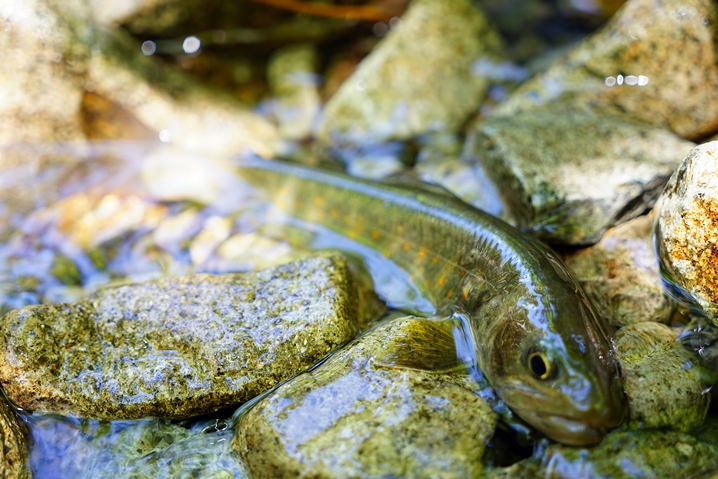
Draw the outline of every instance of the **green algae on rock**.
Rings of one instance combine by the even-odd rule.
[[[708,0],[629,0],[603,28],[584,41],[544,72],[526,82],[495,110],[496,115],[510,115],[555,104],[606,114],[624,115],[649,124],[670,129],[685,138],[698,138],[718,129],[718,64],[716,24],[718,20],[715,2]]]
[[[412,2],[404,15],[399,28],[388,33],[385,39],[362,61],[357,69],[328,101],[318,127],[317,136],[320,141],[334,146],[346,143],[358,145],[382,143],[391,140],[406,139],[432,131],[455,131],[473,110],[477,109],[489,86],[489,79],[472,73],[472,65],[479,60],[499,64],[503,59],[501,39],[474,3],[468,0],[418,0]]]
[[[505,468],[495,468],[484,476],[488,479],[496,479],[524,477],[539,477],[547,479],[632,479],[638,477],[647,477],[655,479],[674,479],[678,477],[688,477],[714,469],[716,465],[717,446],[701,441],[690,435],[678,432],[646,429],[639,431],[616,431],[608,435],[600,445],[590,449],[572,448],[556,444],[540,451],[540,456],[535,456]]]
[[[669,327],[656,322],[644,322],[623,327],[617,332],[616,341],[617,357],[621,365],[624,386],[628,399],[631,422],[633,426],[646,427],[666,427],[685,432],[701,425],[706,417],[710,403],[709,387],[702,381],[700,371],[696,363],[697,357],[677,341],[678,333]]]
[[[597,242],[609,227],[638,215],[652,206],[662,187],[681,159],[694,144],[666,131],[613,117],[557,108],[523,112],[511,117],[494,117],[475,125],[467,141],[467,153],[475,155],[495,182],[506,206],[520,228],[530,230],[549,243],[585,245]]]
[[[592,300],[600,315],[608,320],[616,328],[627,325],[647,321],[667,322],[671,315],[672,303],[663,289],[663,285],[652,243],[653,223],[653,215],[645,215],[628,221],[609,230],[597,244],[565,258],[565,264]]]
[[[150,416],[182,418],[216,411],[248,400],[301,371],[352,339],[357,332],[355,286],[344,257],[336,254],[323,254],[249,274],[210,275],[202,274],[103,289],[76,303],[25,307],[8,313],[1,321],[0,381],[7,395],[24,409],[101,419],[138,418]]]
[[[715,324],[718,313],[718,251],[715,247],[718,235],[718,140],[700,145],[689,152],[672,176],[665,188],[661,199],[656,232],[656,244],[662,271],[675,288],[671,289],[684,300],[703,310]]]
[[[395,352],[406,339],[433,332],[431,320],[409,317],[395,320],[367,333],[350,346],[337,353],[315,369],[290,380],[264,398],[239,419],[233,444],[254,477],[371,477],[456,478],[477,477],[482,469],[481,459],[487,442],[493,434],[497,416],[486,403],[473,392],[464,373],[385,367],[380,359]]]

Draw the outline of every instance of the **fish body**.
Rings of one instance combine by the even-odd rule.
[[[440,310],[450,309],[466,317],[472,329],[478,366],[498,395],[521,418],[555,440],[571,445],[586,445],[598,442],[606,432],[623,422],[625,402],[607,325],[600,320],[580,287],[549,248],[503,222],[448,195],[397,185],[358,179],[339,173],[257,158],[246,158],[240,161],[239,174],[268,195],[272,202],[293,216],[322,225],[377,250],[407,271],[419,289]]]

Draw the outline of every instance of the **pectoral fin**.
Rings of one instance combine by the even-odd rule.
[[[382,367],[442,372],[463,369],[465,365],[458,356],[454,336],[454,330],[457,326],[455,320],[444,318],[438,319],[416,318],[414,320],[406,323],[402,329],[403,334],[397,334],[386,345],[382,354],[375,358],[375,364]]]

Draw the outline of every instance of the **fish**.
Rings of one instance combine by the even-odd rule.
[[[398,183],[372,181],[353,177],[343,173],[247,155],[236,162],[239,176],[264,193],[272,203],[292,216],[311,223],[316,223],[378,251],[406,271],[419,290],[441,311],[452,311],[467,318],[479,369],[495,392],[518,417],[551,439],[568,445],[581,446],[596,444],[610,431],[622,423],[627,408],[610,328],[597,314],[589,299],[554,252],[538,240],[448,194]]]

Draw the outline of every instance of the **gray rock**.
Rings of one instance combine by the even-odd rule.
[[[616,14],[604,28],[584,41],[546,71],[526,82],[495,110],[495,114],[504,115],[541,108],[549,104],[558,104],[605,114],[627,115],[631,118],[650,124],[671,129],[683,137],[693,139],[712,132],[718,128],[718,59],[716,52],[715,32],[717,17],[715,2],[708,0],[629,0]]]
[[[693,367],[697,358],[677,340],[678,333],[669,327],[656,322],[644,322],[624,327],[618,331],[615,338],[617,354],[621,367],[623,383],[628,399],[631,423],[635,426],[644,427],[666,427],[685,432],[689,431],[701,425],[706,417],[710,403],[709,387],[702,382],[699,368]]]
[[[397,31],[391,31],[329,100],[318,126],[317,137],[326,144],[373,144],[399,139],[406,139],[431,131],[454,131],[462,124],[470,113],[479,107],[489,84],[489,79],[473,73],[472,67],[477,61],[492,64],[501,64],[502,49],[499,37],[473,2],[466,0],[445,1],[441,0],[417,0],[410,4]]]
[[[9,397],[24,409],[103,419],[154,416],[180,418],[211,412],[246,401],[308,367],[354,337],[357,331],[355,319],[357,308],[354,285],[345,258],[335,254],[324,254],[250,274],[196,275],[104,289],[76,303],[25,307],[3,316],[1,327],[0,382]]]
[[[652,215],[638,217],[609,230],[596,245],[582,250],[565,259],[565,264],[581,284],[602,317],[606,318],[613,326],[619,328],[626,325],[647,321],[667,322],[671,314],[672,304],[665,292],[652,242],[654,221]]]
[[[520,228],[530,230],[547,242],[567,244],[591,244],[597,242],[609,227],[638,215],[652,206],[662,187],[680,160],[694,144],[669,132],[617,118],[560,109],[544,109],[522,113],[509,117],[494,117],[474,127],[467,141],[467,152],[472,152],[481,162],[497,186],[506,206]]]
[[[260,401],[239,420],[233,446],[246,462],[253,477],[373,477],[454,478],[477,477],[482,469],[482,455],[494,430],[497,415],[469,388],[466,376],[459,372],[433,372],[382,366],[379,358],[397,349],[405,339],[432,333],[430,320],[409,317],[395,320],[368,333],[315,369],[289,381]]]
[[[701,145],[690,151],[668,182],[663,193],[659,212],[656,243],[662,270],[667,278],[677,287],[676,291],[687,300],[697,305],[712,317],[718,314],[718,251],[715,246],[718,241],[718,142],[709,142]]]
[[[686,434],[671,431],[651,430],[640,431],[617,431],[610,434],[596,447],[589,449],[572,448],[554,444],[543,450],[540,457],[532,457],[507,468],[496,468],[484,476],[489,479],[525,477],[539,477],[547,479],[567,479],[580,478],[585,479],[626,478],[647,477],[657,479],[673,479],[677,477],[691,477],[695,474],[716,468],[716,458],[718,447]]]

